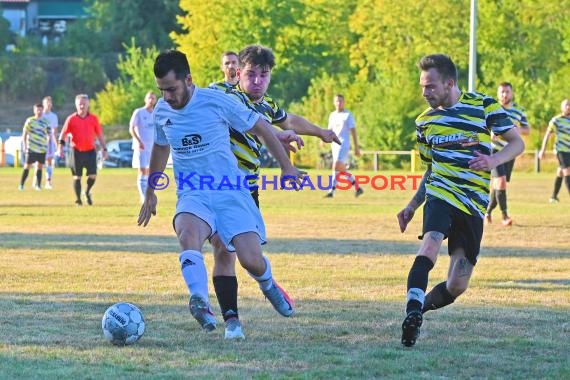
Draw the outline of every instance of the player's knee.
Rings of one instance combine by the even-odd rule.
[[[458,281],[448,280],[447,283],[447,288],[449,292],[452,296],[457,297],[464,293],[467,290],[468,286],[468,282],[462,281]]]
[[[494,189],[497,190],[505,190],[507,185],[507,181],[505,176],[500,176],[502,177],[497,177],[495,180]]]
[[[237,255],[241,266],[246,270],[251,273],[258,274],[264,273],[265,269],[265,262],[260,251],[259,254],[253,254]]]
[[[184,227],[179,227],[176,231],[178,238],[180,246],[184,249],[192,249],[199,250],[200,245],[198,242],[199,239],[193,229]]]
[[[429,232],[423,236],[422,240],[422,244],[419,250],[418,254],[429,257],[435,264],[438,254],[440,250],[443,239],[443,234],[439,233],[433,234]]]

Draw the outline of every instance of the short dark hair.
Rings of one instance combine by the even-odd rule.
[[[500,82],[499,87],[509,87],[512,91],[513,87],[512,84],[510,82],[506,82],[506,81],[501,83]]]
[[[275,65],[275,57],[271,49],[264,47],[260,45],[249,45],[240,51],[238,58],[239,58],[239,64],[240,68],[242,68],[249,64],[253,66],[259,66],[265,69],[272,70]]]
[[[223,60],[223,57],[233,55],[237,57],[238,57],[238,53],[237,53],[233,51],[226,51],[222,53],[221,57]]]
[[[172,70],[175,74],[176,79],[183,80],[190,74],[190,67],[186,55],[180,51],[174,50],[169,50],[162,52],[156,57],[154,65],[154,74],[156,78],[163,78]]]
[[[37,103],[35,104],[34,104],[33,108],[44,108],[42,103]]]
[[[338,93],[334,95],[336,96],[334,97],[336,97],[344,99],[344,96],[342,94]]]
[[[444,80],[449,79],[453,79],[456,83],[458,80],[458,76],[456,67],[452,60],[449,56],[442,54],[433,54],[422,57],[418,63],[418,67],[423,71],[427,71],[433,68],[437,71]]]

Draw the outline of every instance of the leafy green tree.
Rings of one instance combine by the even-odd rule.
[[[357,43],[351,46],[351,62],[357,69],[352,92],[357,101],[352,109],[356,117],[360,119],[360,132],[363,148],[370,150],[389,150],[410,149],[414,147],[414,119],[425,107],[418,84],[418,71],[416,64],[422,55],[440,52],[444,52],[452,57],[458,66],[466,68],[468,57],[468,25],[469,19],[466,7],[461,2],[432,2],[426,1],[404,2],[393,0],[366,0],[359,2],[349,21],[352,32],[357,35]],[[466,76],[462,76],[462,82],[466,84]]]
[[[178,31],[179,27],[176,21],[176,16],[182,14],[178,4],[178,0],[147,0],[143,1],[133,0],[110,1],[106,0],[86,0],[86,8],[90,17],[79,20],[73,24],[62,42],[62,47],[70,54],[99,54],[105,52],[124,52],[123,45],[135,37],[141,48],[149,48],[155,46],[162,50],[173,46],[168,34],[172,31]]]
[[[4,54],[6,46],[13,41],[14,35],[10,30],[10,26],[9,22],[5,18],[0,16],[0,51],[0,55]],[[2,14],[2,7],[0,4],[0,15]],[[0,74],[0,81],[1,79],[1,71]]]
[[[178,48],[188,55],[194,77],[198,84],[203,86],[220,79],[219,61],[222,52],[228,50],[238,51],[247,45],[257,43],[272,48],[276,56],[276,66],[273,72],[270,94],[286,105],[305,96],[311,80],[325,72],[331,74],[350,71],[348,48],[353,41],[346,21],[354,7],[355,1],[325,0],[285,0],[249,2],[239,2],[224,0],[214,0],[207,2],[188,0],[180,0],[180,7],[186,14],[178,18],[183,32],[171,34]],[[231,20],[231,22],[222,22],[218,20]]]
[[[91,105],[93,110],[98,116],[102,124],[115,125],[128,125],[131,116],[134,109],[142,106],[144,97],[147,92],[156,89],[156,85],[152,69],[155,59],[159,52],[156,48],[143,49],[136,46],[133,38],[130,45],[125,45],[126,54],[121,56],[117,65],[120,75],[118,79],[113,82],[108,82],[103,90],[96,94],[96,98]],[[122,137],[128,136],[128,132],[126,129],[122,131]]]
[[[219,65],[220,53],[225,50],[239,50],[247,44],[259,43],[273,48],[277,61],[269,93],[285,106],[324,127],[330,110],[332,94],[342,92],[357,120],[362,147],[367,150],[386,149],[409,149],[414,147],[414,118],[426,107],[418,82],[417,60],[425,54],[444,53],[451,56],[459,68],[459,87],[466,91],[468,78],[470,6],[468,0],[449,2],[421,0],[321,0],[263,1],[247,3],[218,0],[207,2],[180,0],[180,7],[185,14],[177,18],[182,30],[171,35],[178,47],[189,55],[193,72],[199,84],[204,85],[220,78]],[[537,134],[553,114],[557,113],[560,101],[566,96],[565,79],[570,75],[570,8],[561,4],[534,0],[478,1],[477,51],[478,55],[476,90],[494,96],[498,82],[506,80],[513,83],[519,103],[524,106]],[[322,148],[309,138],[307,148],[299,157],[312,162]],[[535,134],[531,141],[540,140]]]
[[[567,86],[563,85],[569,73],[570,59],[570,27],[568,21],[570,14],[570,8],[559,3],[541,2],[534,0],[504,0],[500,2],[479,2],[478,50],[480,55],[479,74],[479,88],[495,97],[497,85],[505,80],[513,84],[517,102],[526,109],[532,128],[527,149],[539,148],[544,129],[550,117],[559,111],[559,104],[567,95]]]

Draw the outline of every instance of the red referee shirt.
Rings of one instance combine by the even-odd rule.
[[[67,135],[71,134],[71,146],[77,150],[82,152],[94,150],[95,148],[95,138],[102,136],[102,128],[97,117],[89,113],[87,114],[85,118],[81,118],[76,112],[67,118],[62,129],[62,135],[64,139]]]

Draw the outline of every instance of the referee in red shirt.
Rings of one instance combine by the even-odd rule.
[[[85,193],[86,200],[89,205],[93,205],[91,191],[96,179],[97,169],[97,164],[95,144],[95,139],[98,140],[103,151],[103,159],[107,159],[107,151],[102,129],[98,119],[95,115],[89,113],[89,99],[87,95],[83,94],[78,94],[75,99],[75,105],[77,112],[72,114],[66,119],[59,137],[58,155],[63,157],[63,148],[69,135],[71,138],[70,142],[71,154],[71,169],[74,181],[74,188],[76,196],[76,206],[82,206],[81,193],[81,178],[85,168],[87,176],[87,187]]]

